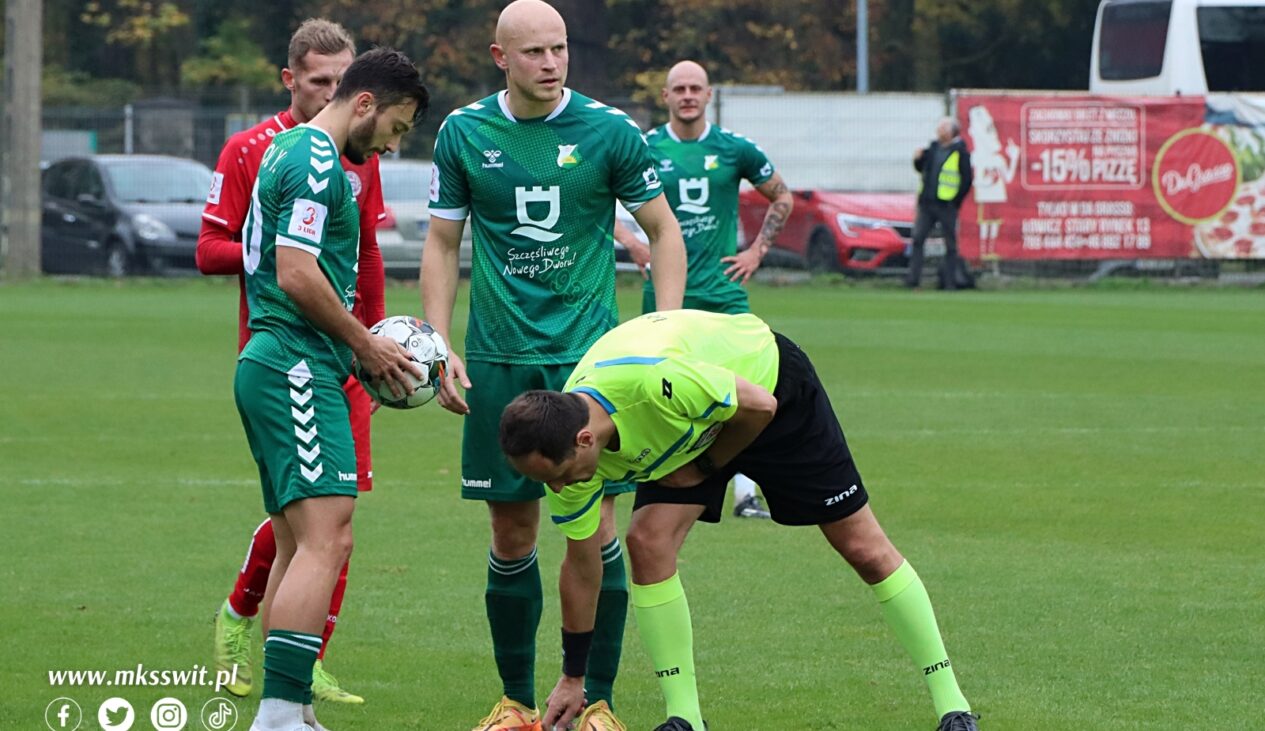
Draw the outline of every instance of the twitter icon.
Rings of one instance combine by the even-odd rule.
[[[132,726],[135,720],[135,712],[133,707],[127,700],[120,697],[113,697],[103,702],[98,710],[97,719],[103,731],[128,731]]]

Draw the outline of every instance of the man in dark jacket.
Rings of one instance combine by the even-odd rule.
[[[921,173],[922,178],[918,200],[916,221],[913,229],[910,268],[905,283],[912,288],[920,285],[925,240],[935,223],[939,222],[945,240],[945,253],[940,272],[940,281],[945,289],[955,289],[960,285],[969,286],[973,283],[964,263],[959,258],[957,252],[956,229],[959,209],[971,187],[973,177],[969,150],[960,135],[960,127],[956,120],[945,116],[936,125],[936,137],[927,148],[917,150],[913,160],[914,168]]]

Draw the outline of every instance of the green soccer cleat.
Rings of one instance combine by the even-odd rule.
[[[252,652],[251,639],[254,619],[249,617],[234,619],[228,612],[228,603],[227,599],[216,614],[214,622],[214,657],[216,670],[228,672],[232,681],[224,687],[230,693],[238,697],[245,697],[249,695],[252,687],[252,675],[251,660]]]
[[[313,668],[312,694],[314,698],[322,701],[355,705],[365,704],[365,698],[351,693],[341,688],[337,680],[323,668],[323,660],[317,660]]]

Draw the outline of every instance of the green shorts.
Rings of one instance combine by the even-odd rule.
[[[271,514],[279,513],[291,502],[306,498],[331,495],[357,496],[357,463],[346,394],[340,386],[306,377],[293,377],[251,360],[238,360],[234,387],[235,397],[252,455],[258,466],[266,511]]]
[[[510,466],[499,447],[499,424],[502,411],[512,400],[525,391],[536,389],[561,390],[576,364],[548,365],[517,365],[472,361],[465,364],[472,387],[465,395],[471,412],[465,417],[462,447],[461,495],[465,499],[492,501],[517,502],[539,499],[544,496],[544,485],[524,477]],[[607,484],[604,494],[611,495],[635,491],[635,483]]]

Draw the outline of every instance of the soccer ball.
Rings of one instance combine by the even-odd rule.
[[[373,399],[383,406],[401,409],[415,408],[433,400],[441,386],[447,367],[448,349],[442,337],[427,323],[411,316],[390,316],[370,327],[370,333],[391,338],[407,350],[412,360],[418,364],[425,377],[421,380],[409,373],[408,378],[413,385],[413,390],[405,396],[397,398],[387,383],[374,379],[363,373],[357,361],[354,372],[366,391]]]

